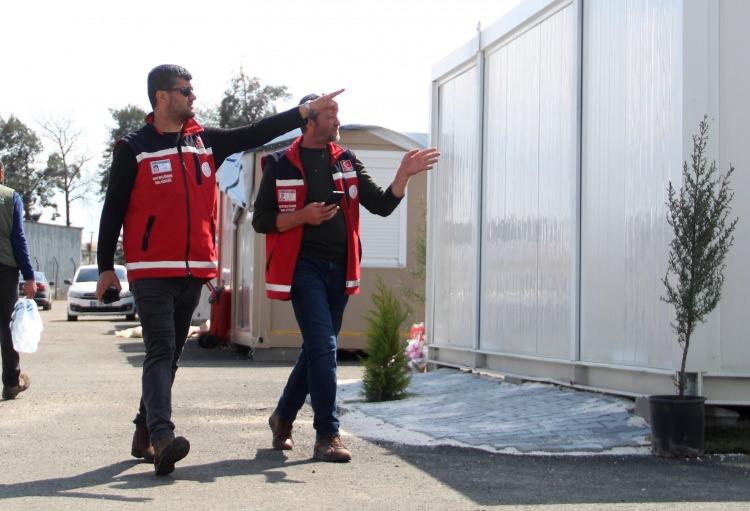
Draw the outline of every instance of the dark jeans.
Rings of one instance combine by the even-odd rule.
[[[19,353],[14,350],[12,340],[10,328],[10,323],[15,304],[18,299],[19,271],[18,268],[0,264],[0,341],[2,361],[2,384],[8,386],[15,386],[19,384],[20,365],[20,360]]]
[[[300,257],[296,265],[291,292],[291,299],[294,311],[303,339],[302,350],[279,401],[276,411],[283,420],[294,421],[309,392],[314,413],[314,426],[317,438],[324,438],[339,434],[339,422],[335,413],[336,383],[336,358],[337,336],[341,328],[342,318],[349,297],[345,294],[345,269],[343,265],[323,260]]]
[[[142,328],[146,352],[143,364],[142,385],[142,395],[138,414],[134,420],[137,425],[147,424],[149,430],[151,441],[155,442],[166,437],[173,437],[174,425],[171,419],[171,391],[180,358],[189,330],[192,315],[199,301],[203,280],[194,278],[154,278],[134,281],[131,288],[134,296]]]

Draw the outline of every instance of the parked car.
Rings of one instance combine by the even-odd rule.
[[[134,320],[136,313],[135,302],[129,287],[126,268],[116,264],[114,269],[122,288],[118,300],[111,303],[103,303],[96,298],[95,293],[99,273],[97,265],[83,265],[78,268],[72,281],[67,279],[63,282],[70,285],[67,295],[67,321],[76,321],[80,315],[91,315],[95,316],[124,314],[127,320]]]
[[[50,287],[54,285],[54,282],[49,282],[43,272],[34,271],[34,279],[37,285],[37,290],[34,299],[37,305],[42,307],[43,310],[50,310],[52,306],[52,300]],[[19,292],[21,292],[25,281],[22,275],[19,274]]]

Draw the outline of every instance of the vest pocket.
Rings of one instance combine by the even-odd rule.
[[[142,250],[147,252],[151,233],[155,219],[155,215],[150,215],[148,218],[147,223],[143,237],[142,242]]]

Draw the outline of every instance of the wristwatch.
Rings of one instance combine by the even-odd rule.
[[[307,117],[310,118],[313,116],[314,112],[313,108],[311,106],[310,101],[307,101],[304,103],[303,104],[307,112]]]

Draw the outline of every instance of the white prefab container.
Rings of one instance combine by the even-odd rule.
[[[660,300],[671,231],[666,220],[666,184],[680,184],[682,163],[692,151],[692,137],[705,113],[710,116],[710,153],[722,172],[735,164],[733,213],[741,217],[727,262],[725,288],[720,306],[696,332],[688,361],[698,390],[712,403],[750,404],[750,344],[742,319],[750,299],[746,261],[750,255],[750,158],[747,150],[750,78],[745,52],[750,38],[743,25],[750,17],[750,3],[739,0],[528,0],[433,67],[431,140],[443,153],[438,167],[429,177],[428,340],[433,364],[468,367],[632,395],[671,393],[680,352],[670,325],[674,311]]]

